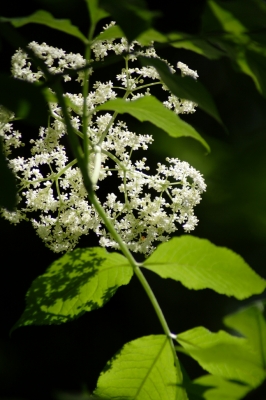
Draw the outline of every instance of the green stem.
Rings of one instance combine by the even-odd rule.
[[[172,335],[166,320],[158,302],[151,288],[144,275],[140,269],[141,264],[137,262],[134,258],[126,245],[123,241],[120,236],[116,231],[111,221],[107,216],[103,208],[92,191],[89,195],[90,200],[108,230],[113,238],[119,245],[121,251],[127,259],[132,267],[135,274],[139,280],[146,293],[150,300],[158,318],[165,334],[167,337],[174,357],[174,361],[177,368],[177,373],[179,370],[179,364],[174,344],[172,339]],[[182,379],[181,373],[179,374],[180,379]]]

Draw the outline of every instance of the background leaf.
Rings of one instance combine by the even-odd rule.
[[[210,150],[209,146],[206,142],[197,132],[193,127],[182,120],[172,111],[168,109],[158,100],[153,96],[146,96],[130,102],[119,98],[108,101],[102,105],[98,106],[96,110],[114,110],[121,114],[128,113],[136,118],[141,122],[148,121],[167,132],[170,136],[177,137],[181,137],[183,136],[190,137],[197,140],[202,144],[203,144],[208,151]]]
[[[181,32],[172,32],[165,34],[154,29],[150,28],[139,35],[137,39],[140,43],[145,46],[149,46],[152,41],[167,45],[170,45],[176,48],[181,48],[195,52],[206,57],[210,59],[219,59],[226,54],[221,50],[211,44],[203,37],[202,38],[197,35],[192,35],[187,33]],[[162,47],[161,45],[157,47]]]
[[[258,276],[239,255],[224,247],[220,247],[216,246],[207,240],[194,237],[189,235],[179,237],[175,237],[166,243],[160,244],[148,259],[143,264],[144,267],[156,273],[163,278],[169,278],[180,281],[187,288],[196,290],[200,289],[209,288],[214,290],[219,293],[235,297],[239,299],[243,299],[252,295],[261,293],[265,288],[265,280]]]
[[[115,293],[119,286],[128,284],[132,276],[133,272],[125,257],[117,253],[108,253],[104,248],[95,248],[77,249],[66,254],[56,261],[52,263],[45,273],[34,280],[26,296],[27,305],[25,310],[21,317],[15,325],[12,330],[24,325],[59,324],[77,318],[85,312],[93,310],[103,306]]]
[[[72,25],[71,21],[67,19],[58,19],[54,18],[52,14],[44,10],[39,10],[34,13],[30,15],[25,17],[15,18],[9,18],[1,17],[0,21],[6,22],[10,22],[13,26],[17,28],[25,25],[30,23],[34,23],[48,26],[49,27],[63,32],[76,37],[81,40],[86,44],[87,43],[87,39],[80,31],[76,26]]]
[[[145,1],[141,0],[102,0],[100,4],[103,8],[109,12],[115,21],[116,21],[123,31],[129,42],[131,42],[135,39],[144,31],[145,31],[151,27],[151,24],[154,17],[159,15],[160,13],[153,11],[147,9]]]
[[[184,390],[176,385],[182,383],[182,375],[179,369],[178,375],[175,367],[172,353],[168,338],[164,335],[154,335],[137,339],[126,344],[108,363],[98,379],[97,386],[95,394],[105,399],[130,400],[128,399],[149,400],[188,400]]]

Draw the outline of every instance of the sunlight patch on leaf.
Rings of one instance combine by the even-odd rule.
[[[87,311],[93,310],[103,306],[115,293],[119,286],[128,284],[132,276],[133,272],[125,257],[117,253],[108,253],[105,249],[96,247],[94,248],[77,249],[71,252],[67,253],[56,261],[52,263],[45,273],[33,281],[32,285],[27,293],[26,300],[27,304],[24,312],[12,330],[24,325],[59,324],[77,318]]]

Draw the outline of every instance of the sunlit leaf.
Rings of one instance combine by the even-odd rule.
[[[172,74],[169,68],[166,63],[161,60],[154,58],[139,57],[142,64],[146,66],[150,65],[156,68],[162,80],[173,94],[180,98],[193,101],[197,103],[202,109],[222,124],[217,108],[210,94],[200,81],[196,81],[190,77],[182,77],[176,74]]]
[[[182,375],[180,369],[177,370],[174,365],[173,354],[167,337],[163,335],[156,335],[139,338],[126,344],[107,364],[99,378],[95,394],[105,399],[128,400],[187,400],[186,394],[183,388],[176,386],[182,383]]]
[[[235,297],[239,299],[243,299],[262,292],[266,286],[266,281],[254,272],[242,258],[242,257],[227,248],[216,246],[207,240],[194,237],[189,235],[179,237],[175,237],[166,243],[160,244],[147,260],[143,264],[144,267],[156,273],[163,278],[170,278],[179,281],[188,288],[197,290],[207,288],[212,289],[219,293]]]
[[[0,21],[6,22],[10,22],[13,26],[17,28],[25,25],[31,23],[33,23],[45,25],[53,29],[59,30],[63,32],[76,37],[81,40],[85,43],[87,43],[87,39],[80,31],[76,26],[72,25],[71,21],[67,19],[57,19],[52,16],[52,14],[44,10],[39,10],[34,13],[30,15],[25,17],[14,18],[10,18],[0,17]]]
[[[201,377],[194,380],[192,384],[199,385],[202,387],[206,387],[206,391],[204,393],[203,398],[207,400],[239,400],[243,398],[252,388],[249,386],[232,381],[227,380],[219,376],[209,375],[205,375]]]
[[[15,325],[13,330],[20,326],[36,324],[59,324],[77,318],[85,312],[93,310],[103,306],[115,293],[119,286],[128,284],[132,276],[132,269],[125,258],[121,255],[117,253],[108,253],[105,249],[96,247],[94,248],[77,249],[66,254],[56,261],[52,263],[45,273],[34,280],[26,296],[26,308],[20,319]]]
[[[212,374],[226,379],[235,380],[254,387],[258,386],[265,379],[265,372],[258,363],[257,356],[250,348],[246,339],[233,336],[223,331],[213,333],[202,327],[197,327],[177,335],[177,340],[189,354],[193,358],[200,364],[202,368]]]
[[[8,166],[7,161],[3,153],[2,145],[2,141],[0,137],[0,207],[5,208],[10,211],[14,210],[16,203],[16,194],[17,194],[15,177],[11,170],[10,170]]]
[[[179,118],[174,112],[168,109],[158,100],[153,96],[146,96],[129,102],[119,98],[107,102],[97,107],[98,110],[113,110],[119,113],[127,113],[133,116],[142,122],[144,121],[148,121],[167,132],[170,136],[177,137],[181,137],[183,136],[190,137],[197,140],[203,144],[208,151],[210,150],[209,146],[193,127]]]
[[[8,109],[14,112],[17,118],[26,119],[31,124],[41,126],[39,125],[45,126],[47,123],[48,109],[46,101],[41,89],[37,85],[28,82],[10,77],[8,74],[0,73],[0,104],[1,104]]]

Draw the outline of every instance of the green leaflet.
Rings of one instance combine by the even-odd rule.
[[[182,120],[172,111],[168,109],[158,100],[153,96],[146,96],[133,101],[126,101],[120,98],[108,101],[102,105],[98,106],[95,110],[113,110],[119,113],[128,113],[136,118],[141,122],[148,121],[167,132],[170,136],[177,137],[185,136],[194,138],[204,145],[209,152],[210,148],[206,142],[193,127]]]
[[[57,19],[52,16],[52,14],[44,10],[39,10],[34,13],[30,15],[25,17],[15,18],[9,18],[1,17],[0,21],[5,22],[10,22],[13,26],[17,28],[25,25],[29,23],[35,23],[45,25],[53,29],[59,30],[63,32],[76,37],[82,41],[83,43],[87,44],[87,39],[80,31],[76,26],[72,25],[71,21],[67,19]]]
[[[45,93],[36,84],[11,77],[8,74],[0,73],[0,104],[15,113],[16,117],[27,120],[31,125],[44,126],[47,124],[48,112],[48,107],[44,95]]]
[[[168,338],[164,335],[154,335],[143,337],[127,343],[106,365],[98,380],[95,394],[104,399],[129,400],[187,400],[186,394],[183,388],[176,386],[182,383],[182,375],[180,369],[177,371],[174,365],[173,355]]]
[[[133,272],[125,257],[117,253],[108,253],[105,249],[96,247],[94,248],[77,249],[71,252],[67,253],[56,261],[52,263],[45,273],[34,280],[26,296],[26,309],[12,330],[24,325],[59,324],[77,318],[87,311],[93,310],[103,306],[115,293],[119,286],[128,284],[132,276]]]
[[[201,108],[207,113],[217,120],[221,125],[223,125],[216,106],[208,90],[204,87],[200,81],[196,81],[190,77],[182,77],[176,74],[172,74],[169,68],[165,62],[161,60],[155,58],[139,57],[141,63],[146,66],[151,66],[155,67],[159,74],[161,79],[172,93],[176,96],[183,99],[194,101]]]
[[[207,240],[194,237],[190,235],[185,235],[180,237],[175,237],[166,243],[160,244],[154,252],[143,264],[144,267],[156,273],[163,278],[170,278],[179,281],[188,288],[197,290],[207,288],[212,289],[219,293],[229,296],[233,296],[239,299],[243,299],[262,292],[266,288],[265,280],[255,273],[239,255],[224,247],[220,247],[216,246]]]
[[[265,378],[265,372],[258,362],[257,356],[251,349],[247,340],[243,338],[235,337],[221,330],[217,333],[213,333],[202,327],[197,327],[177,335],[177,340],[189,354],[193,358],[200,364],[202,368],[214,375],[227,379],[238,381],[256,388]]]

